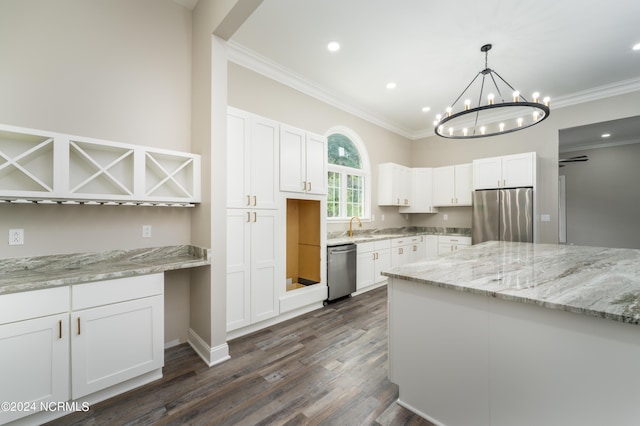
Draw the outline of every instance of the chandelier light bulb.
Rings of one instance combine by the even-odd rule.
[[[500,123],[499,126],[500,132],[503,132],[505,127],[505,124],[504,123]]]
[[[466,99],[464,103],[465,105],[465,110],[469,110],[471,102],[471,100],[467,99]]]
[[[443,130],[443,126],[441,124],[438,129],[438,132],[442,134]]]
[[[545,106],[549,107],[550,103],[550,96],[549,98],[548,96],[544,98],[543,101],[545,105]]]
[[[484,126],[480,127],[481,134],[483,134],[484,136],[486,129],[486,128],[487,127]]]
[[[518,127],[522,127],[523,122],[523,118],[521,117],[517,119],[517,121]]]
[[[449,135],[452,136],[453,134],[453,129],[454,131],[453,127],[449,127],[448,132],[449,130]]]
[[[493,105],[494,103],[494,94],[492,93],[491,92],[488,96],[488,103],[489,105]]]
[[[439,122],[439,120],[434,120],[433,124],[435,125],[433,126],[437,126]]]
[[[513,101],[515,102],[519,102],[520,92],[518,91],[514,91],[513,94]]]
[[[439,122],[441,120],[442,116],[441,114],[437,114],[436,117],[436,121]]]
[[[538,103],[539,101],[540,96],[539,92],[534,92],[532,95],[533,101],[534,103]]]
[[[463,128],[463,135],[466,136],[467,136],[468,132],[468,129],[467,128]]]
[[[451,107],[447,107],[446,109],[447,117],[451,116],[452,109]]]
[[[533,114],[534,121],[537,121],[539,118],[539,113],[538,111],[534,111]]]

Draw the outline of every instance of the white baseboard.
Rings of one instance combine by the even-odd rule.
[[[427,420],[437,426],[448,426],[443,423],[427,415],[427,414],[420,411],[410,405],[403,402],[399,399],[395,402],[399,405],[405,408],[423,418]]]
[[[317,302],[312,304],[296,309],[287,312],[270,319],[238,329],[228,332],[227,333],[227,340],[231,340],[265,328],[287,320],[318,309],[320,309],[324,306],[322,302]]]
[[[194,350],[203,360],[209,367],[219,364],[230,359],[229,352],[229,348],[227,343],[211,348],[196,332],[189,328],[189,335],[188,342]]]

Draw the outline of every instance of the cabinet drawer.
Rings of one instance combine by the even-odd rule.
[[[72,310],[77,310],[126,301],[151,296],[164,294],[164,273],[145,275],[110,280],[74,285],[72,287]]]
[[[390,249],[391,245],[391,241],[388,239],[384,240],[375,241],[374,244],[374,250],[378,251]]]
[[[46,316],[69,311],[69,286],[7,294],[0,296],[0,324],[9,323],[34,318]]]
[[[471,237],[457,236],[446,236],[440,235],[442,236],[438,236],[438,241],[439,243],[443,243],[461,245],[471,245]]]
[[[372,252],[374,249],[374,242],[366,242],[362,243],[357,243],[357,252],[359,253],[363,253]]]
[[[412,237],[403,237],[399,238],[395,238],[391,240],[391,247],[397,247],[409,245],[412,243]]]

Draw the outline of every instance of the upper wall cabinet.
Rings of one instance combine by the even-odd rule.
[[[201,164],[200,155],[171,151],[31,129],[0,125],[0,199],[10,200],[48,202],[66,201],[98,204],[127,203],[156,205],[200,203],[201,191],[200,184]]]
[[[437,213],[438,210],[433,206],[433,187],[432,178],[433,174],[431,168],[410,168],[411,176],[411,188],[412,194],[410,197],[411,201],[411,205],[407,207],[399,207],[399,213]]]
[[[474,160],[473,163],[473,185],[474,189],[487,189],[511,187],[533,187],[535,182],[536,156],[535,152]]]
[[[227,117],[227,207],[233,208],[277,209],[277,190],[279,155],[279,123],[244,111],[229,107]]]
[[[287,191],[324,195],[327,191],[327,139],[323,136],[281,124],[280,129],[280,191]]]
[[[433,206],[471,206],[472,202],[472,164],[461,164],[461,165],[433,168]]]
[[[393,163],[383,163],[378,165],[378,206],[411,206],[412,186],[411,169],[401,165]]]

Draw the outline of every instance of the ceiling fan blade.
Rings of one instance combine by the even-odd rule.
[[[588,156],[586,155],[583,155],[579,156],[571,157],[563,159],[559,159],[560,164],[561,163],[574,162],[579,162],[588,161]]]

